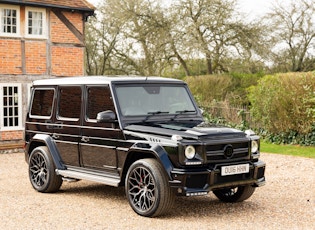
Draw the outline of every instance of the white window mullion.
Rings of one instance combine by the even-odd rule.
[[[0,95],[2,99],[1,98],[0,105],[0,129],[3,130],[18,130],[22,128],[22,89],[21,84],[7,84],[3,83],[1,84],[0,85]]]
[[[1,98],[0,103],[0,130],[2,130],[3,124],[3,111],[4,113],[3,104],[3,99],[4,101],[3,97],[4,99],[3,94],[3,85],[0,85],[0,94]]]
[[[41,8],[27,7],[26,6],[25,21],[25,35],[26,37],[37,38],[42,39],[40,38],[45,38],[47,34],[46,29],[47,28],[46,23],[46,9]]]
[[[5,36],[16,37],[20,36],[20,8],[19,6],[9,5],[11,6],[5,5],[1,5],[0,3],[0,36]]]

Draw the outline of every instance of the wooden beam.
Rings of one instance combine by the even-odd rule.
[[[23,38],[21,41],[21,66],[22,74],[26,74],[26,61],[25,46],[25,41]]]
[[[78,39],[83,45],[84,42],[84,37],[82,33],[65,17],[61,10],[54,8],[52,10],[54,13],[66,26]]]

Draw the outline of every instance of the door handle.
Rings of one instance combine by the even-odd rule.
[[[53,133],[52,138],[55,139],[59,139],[59,135],[58,135],[55,133]]]
[[[89,137],[83,136],[82,135],[81,141],[84,142],[88,142],[89,141]]]

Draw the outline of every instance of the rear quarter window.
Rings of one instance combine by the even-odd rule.
[[[51,117],[52,112],[53,108],[54,92],[55,92],[54,89],[35,89],[34,91],[32,104],[31,107],[30,115],[34,116],[45,117],[43,118]]]

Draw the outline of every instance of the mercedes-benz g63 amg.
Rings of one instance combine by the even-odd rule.
[[[73,77],[44,80],[38,80],[33,83],[30,103],[25,125],[25,156],[29,169],[29,178],[34,189],[40,192],[57,192],[64,180],[88,180],[114,186],[124,186],[128,201],[135,212],[143,216],[158,216],[170,210],[174,199],[174,195],[191,196],[207,195],[211,190],[219,200],[226,202],[239,202],[247,199],[254,193],[255,188],[265,184],[265,163],[259,160],[260,152],[259,138],[251,131],[243,132],[232,128],[213,126],[205,123],[202,114],[185,83],[179,80],[153,77]]]

